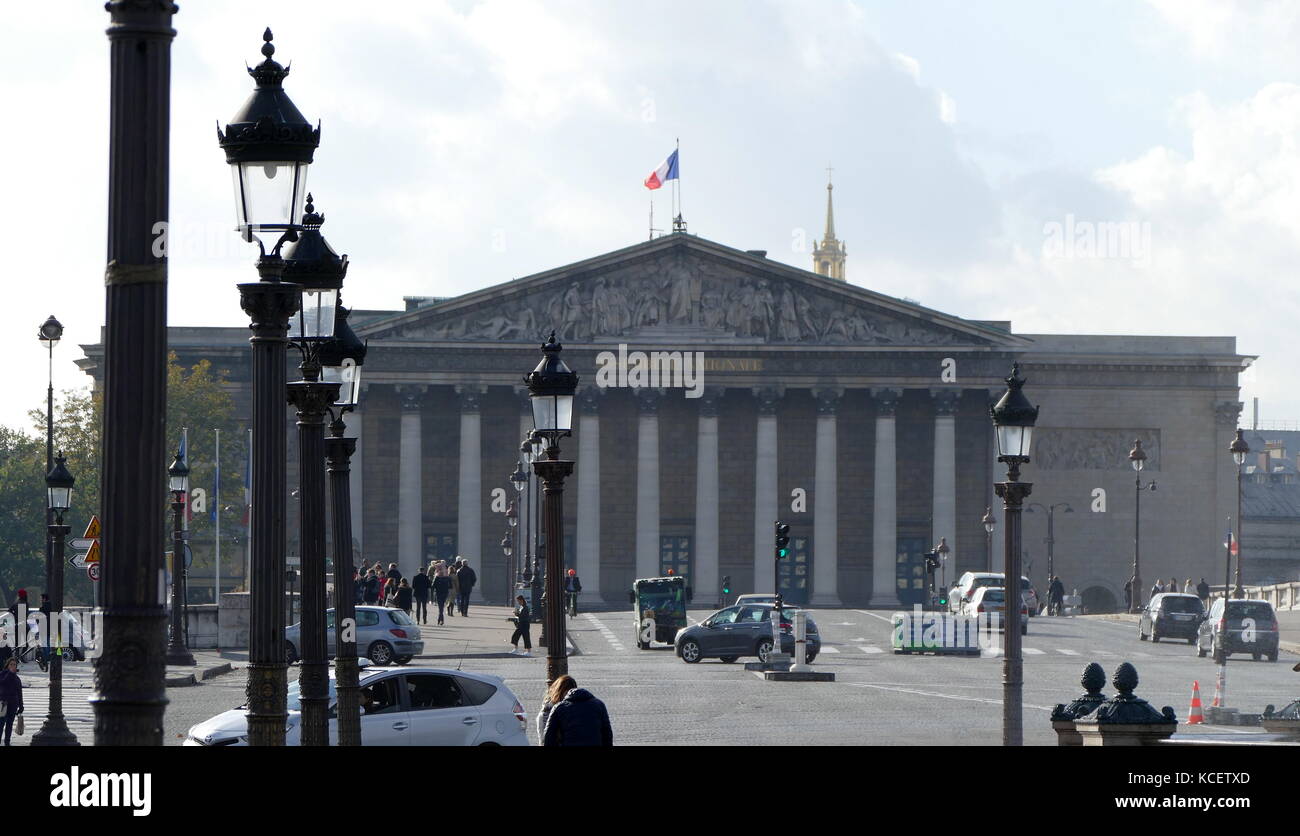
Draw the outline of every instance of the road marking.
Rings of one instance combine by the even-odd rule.
[[[838,648],[829,646],[823,645],[820,651],[822,653],[839,653]]]
[[[1044,651],[1036,648],[1022,647],[1022,652],[1027,655],[1043,655]]]
[[[928,691],[912,688],[906,688],[894,687],[864,683],[845,683],[853,687],[871,688],[879,690],[891,691],[952,700],[978,702],[996,705],[1001,705],[1003,700],[954,695]],[[1032,705],[1024,702],[1022,707],[1051,712],[1052,708],[1047,706]]]
[[[591,622],[611,645],[614,649],[620,653],[626,652],[626,649],[611,629],[599,620],[594,614],[587,613],[583,616]]]
[[[1073,656],[1077,656],[1080,654],[1075,651],[1067,649],[1056,648],[1056,651],[1064,655]]]
[[[869,654],[879,654],[885,652],[880,648],[875,646],[865,645],[858,645],[859,649],[863,652]]]
[[[884,617],[872,612],[861,610],[853,610],[856,612],[876,618],[892,625],[892,619]]]

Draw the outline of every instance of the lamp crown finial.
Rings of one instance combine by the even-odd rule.
[[[248,72],[255,80],[258,86],[269,86],[278,87],[289,73],[289,69],[281,65],[273,59],[276,48],[272,42],[273,36],[271,29],[267,27],[262,35],[264,42],[260,50],[265,60],[255,67],[248,68]]]

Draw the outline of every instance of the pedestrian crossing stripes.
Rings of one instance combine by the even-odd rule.
[[[838,653],[840,652],[837,648],[823,645],[820,651],[822,653]]]
[[[1022,648],[1022,652],[1027,655],[1043,655],[1045,651],[1035,648],[1030,648],[1026,647]]]
[[[865,653],[870,654],[879,654],[885,652],[880,647],[865,645],[858,645],[859,649]]]
[[[1056,648],[1057,652],[1064,655],[1073,656],[1077,656],[1080,654],[1076,651],[1067,649]]]
[[[601,634],[610,644],[614,650],[621,653],[625,652],[625,647],[612,630],[602,622],[594,615],[594,614],[588,613],[583,615]]]

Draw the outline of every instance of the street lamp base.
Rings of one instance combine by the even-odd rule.
[[[31,746],[81,746],[75,735],[69,730],[63,717],[58,717],[47,717],[41,729],[31,736]]]
[[[182,646],[176,647],[168,647],[165,658],[165,664],[169,666],[194,666],[197,664],[195,659],[189,649]]]

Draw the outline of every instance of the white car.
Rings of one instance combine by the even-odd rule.
[[[988,586],[1005,586],[1005,573],[997,572],[965,572],[949,592],[949,609],[955,613],[964,612],[966,604],[970,602],[977,589]],[[1021,584],[1025,605],[1030,615],[1036,614],[1040,606],[1036,591],[1027,577],[1021,576]]]
[[[997,629],[1004,630],[1009,619],[1006,612],[1005,587],[983,586],[976,589],[970,600],[963,607],[962,614],[978,619],[981,629],[993,626],[993,614],[998,613]],[[1028,610],[1022,601],[1019,617],[1020,631],[1021,635],[1027,635]]]
[[[499,677],[461,671],[406,666],[402,668],[365,668],[360,672],[361,732],[363,745],[394,746],[417,746],[528,745],[526,713],[521,703]],[[195,725],[188,731],[183,746],[248,745],[247,706],[241,706]],[[300,745],[302,716],[298,682],[289,684],[287,745]],[[337,743],[336,692],[333,669],[329,681],[329,740]]]

